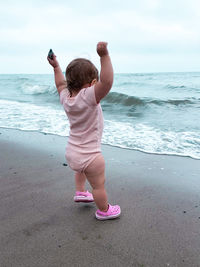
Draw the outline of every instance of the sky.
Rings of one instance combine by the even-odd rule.
[[[90,0],[52,0],[48,1],[36,0],[32,1],[26,0],[0,0],[0,74],[9,73],[52,73],[52,69],[46,59],[49,49],[52,48],[58,60],[63,71],[71,60],[77,57],[85,57],[89,59],[99,68],[99,57],[96,52],[96,46],[99,40],[107,42],[115,73],[134,73],[149,72],[200,71],[200,0],[194,0]]]

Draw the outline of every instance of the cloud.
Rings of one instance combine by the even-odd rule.
[[[37,1],[19,1],[17,2],[9,0],[0,4],[0,20],[1,24],[0,31],[1,38],[0,49],[0,55],[5,61],[4,67],[0,67],[1,73],[10,69],[8,62],[13,62],[13,66],[18,65],[18,68],[14,71],[50,72],[45,60],[42,64],[41,58],[45,58],[49,48],[53,48],[61,60],[62,65],[66,65],[66,59],[70,59],[81,54],[85,54],[93,60],[98,61],[98,57],[95,53],[95,47],[97,42],[101,40],[108,41],[110,50],[113,57],[114,62],[118,62],[117,57],[121,59],[121,71],[128,68],[125,66],[131,66],[129,59],[140,58],[141,64],[147,64],[147,58],[160,58],[157,65],[159,71],[159,65],[169,57],[173,58],[177,56],[176,66],[177,70],[184,68],[179,63],[178,58],[188,56],[199,58],[199,49],[200,39],[199,34],[200,20],[198,12],[200,4],[197,0],[186,1],[172,0],[167,1],[161,0],[121,1],[117,0],[103,1],[92,0],[78,1],[49,1],[45,2]],[[31,67],[24,69],[25,62],[29,62]],[[196,63],[190,62],[192,69],[192,63],[196,67]],[[148,63],[150,72],[152,67]],[[36,62],[40,62],[39,66]]]

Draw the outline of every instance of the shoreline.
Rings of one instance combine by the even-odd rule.
[[[138,149],[130,148],[117,145],[114,145],[102,143],[102,146],[108,146],[112,148],[118,148],[132,151],[139,152],[146,154],[152,155],[169,156],[174,156],[188,158],[195,160],[200,160],[200,158],[196,158],[191,156],[178,154],[172,153],[163,153],[149,152]],[[45,135],[50,135],[59,137],[68,139],[66,138],[68,138],[67,134],[66,136],[57,134],[55,133],[42,132],[35,130],[25,130],[16,128],[12,128],[4,127],[0,126],[0,132],[1,130],[1,129],[12,130],[16,130],[16,131],[32,133],[37,133]]]
[[[200,266],[200,179],[200,165],[197,160],[180,156],[158,155],[149,154],[137,151],[102,145],[102,150],[106,163],[106,189],[108,193],[109,203],[121,205],[122,213],[119,219],[107,221],[97,221],[94,215],[96,208],[94,204],[78,204],[73,202],[74,188],[73,172],[69,167],[64,165],[66,138],[55,135],[1,128],[0,141],[0,239],[0,266],[27,266],[31,267],[40,266],[48,267],[63,266],[113,266],[156,267],[165,266],[196,267]],[[88,183],[86,189],[90,189]]]

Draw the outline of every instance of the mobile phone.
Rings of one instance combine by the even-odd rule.
[[[48,55],[49,58],[52,59],[53,59],[53,54],[54,54],[52,49],[50,49]]]

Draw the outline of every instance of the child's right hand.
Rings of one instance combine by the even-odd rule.
[[[107,44],[109,43],[105,42],[99,42],[97,45],[97,52],[100,57],[102,57],[109,54],[108,53]]]
[[[56,56],[57,55],[53,54],[53,59],[50,59],[47,55],[47,59],[50,65],[52,65],[53,68],[55,68],[59,66],[59,64],[56,58]]]

